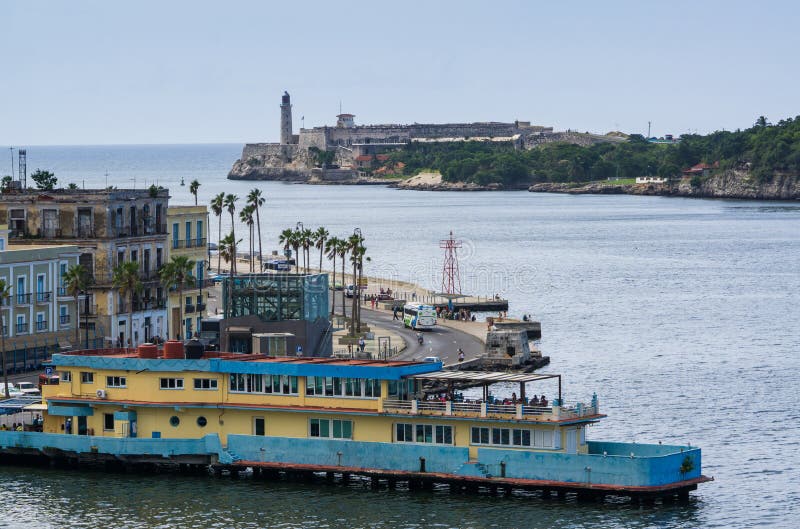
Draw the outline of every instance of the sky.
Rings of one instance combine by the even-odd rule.
[[[302,126],[334,125],[339,109],[356,115],[356,123],[423,123],[522,120],[557,128],[603,133],[613,130],[645,134],[650,120],[653,135],[747,128],[762,114],[774,121],[800,114],[798,51],[800,47],[800,5],[795,2],[691,1],[414,1],[273,2],[255,1],[54,1],[0,0],[0,54],[4,61],[0,79],[0,145],[50,145],[257,142],[279,140],[279,98],[285,89],[292,95],[295,133]]]

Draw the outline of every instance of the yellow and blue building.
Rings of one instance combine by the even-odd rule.
[[[310,472],[370,473],[401,479],[426,479],[484,485],[612,494],[684,494],[708,479],[701,475],[701,451],[696,447],[599,442],[587,439],[588,426],[603,418],[596,395],[587,403],[564,404],[560,396],[545,404],[535,404],[523,397],[531,385],[559,379],[557,375],[452,372],[442,370],[439,363],[402,362],[208,353],[199,358],[154,358],[156,349],[141,345],[139,355],[116,350],[54,355],[51,362],[61,377],[60,384],[43,387],[43,432],[0,432],[0,456],[15,453],[46,454],[45,446],[60,453],[132,460],[195,462],[239,468],[301,469]],[[487,396],[478,402],[422,399],[424,388],[434,385],[447,388],[458,382],[488,385],[499,382],[519,383],[520,399],[500,404]]]

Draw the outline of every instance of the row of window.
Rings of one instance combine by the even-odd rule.
[[[395,430],[395,441],[403,443],[427,443],[453,445],[453,426],[443,425],[397,423]]]
[[[310,437],[322,438],[345,439],[352,439],[353,425],[351,420],[327,419],[310,419],[310,424],[309,433]]]
[[[218,390],[218,380],[209,378],[194,378],[194,390]],[[184,389],[184,378],[160,378],[160,389]],[[106,386],[110,388],[123,388],[127,387],[127,381],[125,376],[106,376]],[[81,384],[94,384],[94,372],[80,372]],[[61,381],[66,382],[71,382],[71,371],[64,371],[59,373]]]
[[[298,395],[298,376],[278,375],[246,374],[230,374],[230,392],[247,393],[269,394]]]
[[[374,398],[381,396],[381,381],[376,379],[349,378],[335,377],[315,377],[306,377],[306,395],[311,396],[326,396],[349,397]]]
[[[554,448],[554,432],[551,430],[539,430],[479,427],[472,427],[471,432],[471,443],[484,445],[507,446],[533,447],[539,448]]]

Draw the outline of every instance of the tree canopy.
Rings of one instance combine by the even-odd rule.
[[[36,183],[37,189],[42,190],[53,190],[57,183],[57,179],[53,173],[45,170],[37,169],[31,176],[32,180]]]
[[[800,174],[800,117],[784,119],[773,125],[762,115],[751,128],[734,131],[719,131],[706,135],[689,134],[681,136],[680,141],[672,144],[650,143],[642,135],[631,135],[627,141],[619,143],[597,143],[587,147],[561,142],[546,144],[530,150],[516,150],[511,142],[493,142],[411,143],[391,154],[384,166],[402,168],[404,175],[412,175],[426,169],[439,171],[446,182],[472,182],[484,185],[497,182],[506,186],[542,182],[584,182],[616,177],[627,178],[654,174],[667,178],[680,176],[681,170],[701,162],[711,164],[718,162],[721,169],[739,168],[748,169],[760,180],[768,180],[776,171]]]

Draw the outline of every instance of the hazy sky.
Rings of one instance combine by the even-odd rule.
[[[420,1],[370,2],[156,1],[0,1],[0,48],[3,70],[0,80],[0,145],[226,142],[277,141],[280,95],[288,89],[294,105],[295,133],[305,116],[305,127],[334,123],[341,99],[343,111],[354,113],[358,123],[452,122],[529,120],[537,124],[603,133],[612,130],[646,133],[648,120],[653,122],[653,134],[744,128],[762,114],[773,120],[800,114],[800,5],[795,2],[683,1],[510,1],[458,2]]]

